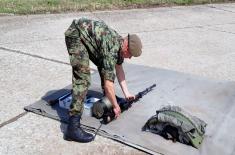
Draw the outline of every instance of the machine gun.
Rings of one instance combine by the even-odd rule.
[[[102,99],[94,103],[92,111],[94,117],[95,116],[97,118],[103,118],[103,122],[104,124],[108,124],[110,122],[115,119],[115,114],[113,110],[112,104],[110,102],[107,97],[103,97]],[[123,98],[117,97],[116,95],[116,98],[121,110],[121,112],[128,110],[132,105],[132,104],[136,102],[145,95],[151,91],[152,91],[153,88],[156,87],[156,84],[153,84],[153,85],[147,88],[143,91],[138,93],[133,100],[129,101]]]

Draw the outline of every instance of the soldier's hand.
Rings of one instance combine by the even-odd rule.
[[[117,106],[113,108],[113,110],[115,114],[115,118],[119,117],[121,113],[121,110],[118,104]]]
[[[135,96],[131,94],[128,94],[128,96],[126,96],[126,99],[129,101],[131,101],[135,99]]]

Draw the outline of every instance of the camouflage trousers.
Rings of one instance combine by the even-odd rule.
[[[70,63],[72,67],[72,103],[70,107],[69,114],[72,115],[82,115],[83,111],[83,106],[84,100],[86,96],[91,79],[90,75],[89,60],[89,56],[88,52],[86,48],[79,37],[67,37],[66,35],[65,40],[70,60]]]

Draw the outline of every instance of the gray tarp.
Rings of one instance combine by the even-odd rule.
[[[99,133],[101,135],[124,143],[149,153],[173,154],[186,155],[196,155],[200,154],[205,155],[230,155],[235,154],[235,135],[233,131],[235,127],[235,82],[208,80],[208,79],[172,71],[137,65],[126,64],[125,67],[126,77],[129,89],[134,94],[145,89],[155,83],[158,85],[152,91],[135,104],[127,111],[126,111],[116,120],[107,125],[102,125],[101,129]],[[202,119],[208,124],[205,137],[200,149],[196,149],[192,147],[177,142],[175,143],[172,142],[152,133],[140,131],[141,129],[148,119],[155,114],[155,111],[166,105],[176,105],[181,107],[190,113]],[[40,101],[26,107],[25,109],[45,116],[66,122],[68,117],[67,112],[64,110],[59,108],[58,105],[50,106],[47,103],[48,100],[54,99],[64,94],[71,88],[68,86],[67,88],[46,94]],[[99,120],[91,117],[83,116],[82,123],[86,129],[95,132],[100,124]],[[89,93],[97,97],[101,97],[100,81],[99,76],[96,72],[92,77],[92,84]],[[116,86],[116,92],[118,96],[122,96],[120,87]]]

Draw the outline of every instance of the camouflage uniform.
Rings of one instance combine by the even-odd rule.
[[[90,75],[89,60],[91,60],[97,67],[100,74],[102,88],[104,84],[104,79],[114,81],[115,77],[115,65],[117,64],[119,65],[123,63],[123,59],[120,55],[121,46],[123,41],[122,37],[114,30],[107,26],[104,22],[100,21],[96,21],[84,18],[78,20],[74,20],[68,29],[65,33],[65,38],[66,44],[68,51],[73,74],[72,79],[72,103],[70,109],[70,115],[81,115],[83,111],[83,102],[87,92],[91,80]]]

